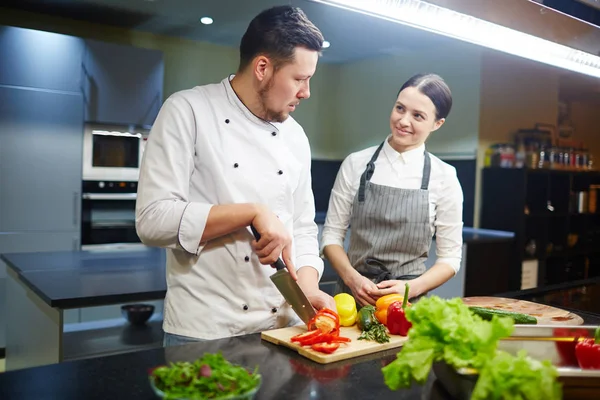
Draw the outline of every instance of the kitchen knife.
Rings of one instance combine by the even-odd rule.
[[[280,257],[272,266],[278,270],[273,274],[270,277],[272,281],[288,303],[304,323],[308,325],[308,323],[316,314],[316,313],[310,302],[298,284],[289,273],[284,262]],[[260,240],[260,235],[252,225],[250,225],[252,232],[257,241]]]

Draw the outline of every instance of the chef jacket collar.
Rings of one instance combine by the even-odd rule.
[[[233,89],[231,85],[231,80],[234,78],[235,74],[231,74],[226,78],[222,82],[225,88],[228,100],[232,106],[236,108],[244,115],[247,120],[256,125],[263,128],[279,130],[278,124],[268,122],[260,118],[253,114],[241,100],[238,96]]]

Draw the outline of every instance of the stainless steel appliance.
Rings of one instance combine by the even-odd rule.
[[[137,194],[137,181],[83,181],[82,201],[81,236],[82,249],[86,250],[94,247],[111,245],[118,246],[125,244],[142,244],[135,230],[135,209]]]
[[[145,145],[149,132],[149,127],[130,125],[112,125],[92,123],[86,123],[84,130],[83,153],[83,181],[112,181],[137,182],[139,175],[139,170]]]

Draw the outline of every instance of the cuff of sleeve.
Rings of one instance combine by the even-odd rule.
[[[296,265],[301,267],[296,268],[297,270],[301,268],[307,267],[311,267],[318,271],[318,281],[320,281],[323,274],[324,268],[324,264],[323,260],[319,257],[312,255],[305,255],[297,257],[296,261]]]
[[[343,248],[344,248],[344,244],[343,240],[341,240],[335,237],[323,236],[321,242],[320,251],[319,255],[321,256],[319,257],[325,257],[324,256],[323,252],[325,247],[329,245],[338,245]]]
[[[435,263],[445,264],[451,267],[454,271],[454,276],[459,271],[461,264],[461,259],[459,258],[438,258]]]
[[[199,255],[205,243],[200,243],[208,218],[209,212],[212,207],[212,204],[195,203],[189,202],[183,212],[179,226],[178,239],[179,243],[182,248],[189,253]]]

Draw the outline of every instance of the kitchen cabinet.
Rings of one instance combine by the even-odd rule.
[[[0,232],[47,231],[67,231],[80,232],[80,214],[82,167],[83,115],[83,99],[80,93],[60,93],[36,90],[0,87],[0,171]]]
[[[21,87],[73,92],[79,92],[81,84],[81,62],[83,54],[84,44],[83,39],[66,35],[14,27],[0,26],[0,79],[0,85],[5,85]]]
[[[511,290],[522,290],[523,274],[528,272],[537,265],[537,288],[562,283],[591,281],[600,276],[600,213],[597,209],[595,188],[600,182],[600,171],[577,171],[536,169],[484,168],[483,172],[482,189],[481,227],[515,232],[515,247],[512,256],[513,261],[509,267],[511,279]],[[523,269],[524,262],[528,267]]]
[[[152,125],[162,104],[164,64],[162,52],[134,47],[90,40],[86,40],[83,62],[83,90],[85,98],[85,121],[122,124]]]

